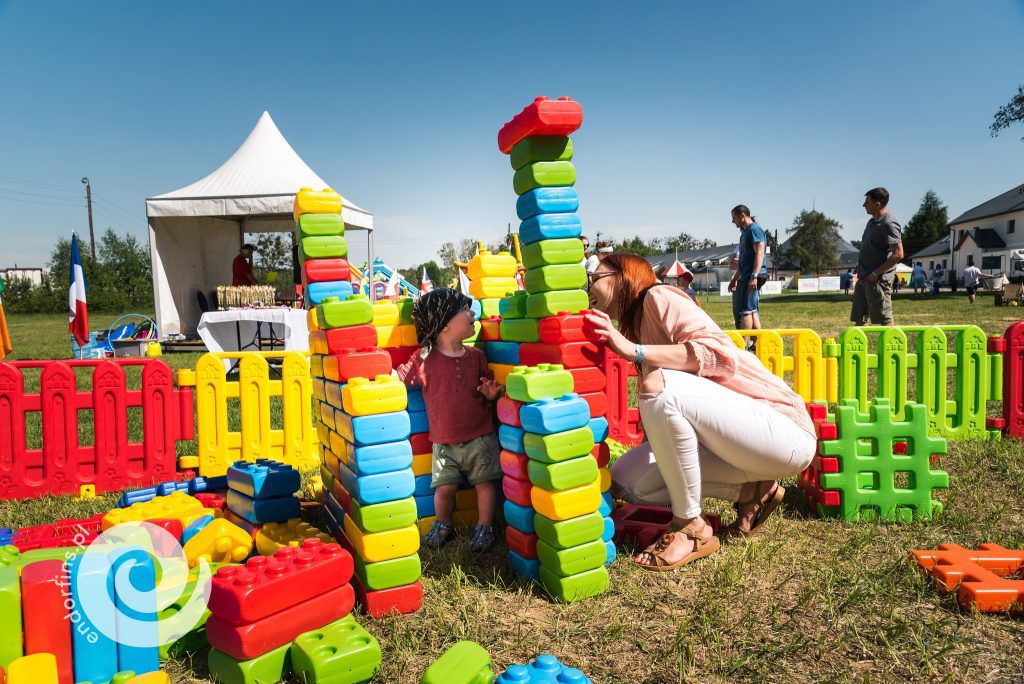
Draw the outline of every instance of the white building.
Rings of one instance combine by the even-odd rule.
[[[17,279],[30,281],[32,284],[37,286],[42,284],[43,277],[47,270],[42,268],[28,268],[14,267],[1,270],[0,275],[6,281],[11,281]]]
[[[953,242],[951,267],[959,275],[968,265],[977,265],[983,272],[994,275],[1003,272],[1013,277],[1012,268],[1024,268],[1024,261],[1020,261],[1024,253],[1024,185],[1020,185],[969,210],[951,221],[949,226]],[[1024,272],[1015,274],[1021,276]]]

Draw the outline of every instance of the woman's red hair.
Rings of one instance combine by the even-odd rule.
[[[643,300],[648,290],[659,282],[649,262],[638,255],[626,253],[614,253],[605,257],[601,267],[611,267],[619,272],[619,310],[612,315],[618,319],[620,332],[630,341],[638,342],[640,338],[640,331],[643,315]]]

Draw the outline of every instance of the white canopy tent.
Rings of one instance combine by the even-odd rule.
[[[296,153],[282,135],[267,112],[263,113],[250,134],[230,158],[211,174],[184,188],[146,199],[156,319],[161,335],[195,332],[201,313],[196,291],[207,294],[217,286],[231,283],[233,259],[243,243],[245,232],[290,232],[294,225],[292,213],[295,194],[301,187],[322,188],[329,187]],[[344,199],[342,214],[347,229],[367,230],[368,263],[373,263],[372,235],[373,215]]]

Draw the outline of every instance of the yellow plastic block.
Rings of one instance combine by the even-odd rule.
[[[293,217],[296,222],[302,213],[337,214],[342,214],[342,199],[339,194],[329,187],[318,191],[304,186],[296,194],[293,210]]]
[[[319,354],[314,354],[310,356],[310,371],[312,377],[324,377],[323,355]]]
[[[426,516],[428,517],[421,518],[417,521],[418,533],[422,536],[427,534],[432,527],[436,519],[436,516]]]
[[[452,517],[453,525],[459,528],[470,527],[474,527],[477,523],[479,516],[477,507],[471,509],[454,511]]]
[[[58,684],[58,675],[56,657],[50,653],[37,653],[19,658],[11,662],[7,670],[6,679],[7,684]]]
[[[495,298],[504,297],[506,293],[518,290],[518,283],[514,277],[484,277],[470,282],[470,295],[476,299]]]
[[[160,671],[156,671],[134,676],[125,683],[128,684],[171,684],[171,681],[167,673]]]
[[[417,552],[419,548],[420,536],[416,525],[411,525],[407,527],[375,533],[366,533],[361,530],[350,516],[345,516],[344,525],[345,535],[362,560],[366,562],[378,562],[411,555]]]
[[[321,422],[317,422],[315,427],[318,440],[321,443],[329,442],[331,432],[329,427],[325,423]]]
[[[602,493],[610,490],[612,482],[612,476],[609,468],[599,468],[599,482],[600,490]]]
[[[205,557],[207,561],[219,563],[224,562],[230,562],[239,563],[247,557],[252,549],[254,541],[251,535],[241,528],[223,519],[216,519],[204,527],[191,539],[185,544],[183,551],[191,568],[198,565],[200,559]]]
[[[307,328],[310,332],[319,330],[319,322],[317,316],[316,309],[315,307],[307,310]]]
[[[477,497],[476,490],[472,488],[468,489],[460,490],[456,493],[455,500],[455,510],[468,510],[477,508]]]
[[[539,487],[533,487],[531,494],[531,502],[536,512],[552,520],[566,520],[593,512],[600,508],[601,500],[601,493],[598,480],[590,484],[566,490],[555,492],[545,490]]]
[[[101,529],[106,530],[121,523],[142,521],[154,519],[178,519],[184,528],[196,519],[209,513],[198,500],[184,492],[176,491],[167,496],[157,497],[151,500],[133,504],[126,508],[115,508],[108,512],[101,520]]]
[[[413,462],[412,466],[413,474],[415,477],[432,474],[432,453],[426,453],[422,454],[415,454],[413,457]]]
[[[352,416],[360,416],[401,411],[407,409],[407,395],[405,385],[398,379],[389,375],[378,375],[373,381],[363,378],[353,378],[344,386],[342,398],[344,410]]]
[[[87,484],[80,487],[79,497],[75,497],[73,501],[85,501],[97,498],[96,497],[96,489],[94,484]]]
[[[328,449],[335,458],[342,462],[348,464],[348,442],[336,432],[331,432],[328,445]]]
[[[388,301],[382,301],[373,303],[373,324],[375,327],[394,326],[398,325],[399,319],[399,311],[398,307],[395,303]]]
[[[273,555],[278,549],[286,546],[295,547],[300,546],[303,540],[309,538],[317,538],[326,543],[330,543],[334,541],[332,537],[300,519],[296,518],[282,523],[273,522],[264,524],[255,536],[255,542],[258,553],[265,556]]]
[[[473,281],[485,278],[514,278],[518,267],[516,259],[508,252],[493,253],[488,250],[481,250],[468,262],[467,271],[467,276]]]
[[[490,363],[489,362],[488,367],[492,372],[494,376],[495,382],[501,385],[505,385],[507,377],[514,367],[512,364]]]
[[[303,491],[303,497],[305,500],[323,502],[324,485],[322,477],[318,475],[311,477],[304,486]]]
[[[376,327],[377,332],[378,346],[385,348],[394,348],[408,346],[417,346],[416,330],[415,325],[407,324],[405,325],[381,326]]]
[[[403,344],[400,346],[418,346],[418,341],[415,324],[402,324],[395,327],[399,332],[401,343]]]

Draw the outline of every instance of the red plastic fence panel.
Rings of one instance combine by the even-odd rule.
[[[1004,334],[1005,348],[1003,355],[1003,403],[1004,435],[1024,440],[1024,322],[1019,321],[1010,325]]]
[[[177,469],[176,442],[194,437],[194,421],[191,390],[175,390],[171,368],[161,359],[117,359],[113,360],[23,361],[0,363],[0,424],[10,429],[0,431],[0,499],[19,499],[51,494],[78,494],[82,485],[93,484],[98,492],[111,491],[134,485],[145,485],[173,479]],[[42,448],[28,448],[25,419],[38,412],[42,430]],[[132,408],[142,409],[143,435],[142,442],[129,442],[129,413]],[[26,393],[23,369],[40,369],[39,393]],[[81,412],[92,411],[92,439],[79,444]],[[124,366],[142,366],[141,389],[129,390]],[[92,374],[83,391],[78,389],[74,368],[92,368]]]
[[[639,409],[629,405],[629,378],[638,376],[634,365],[610,351],[606,350],[604,367],[606,378],[606,392],[608,403],[606,418],[609,424],[609,434],[612,439],[625,444],[636,444],[644,441],[644,433],[640,425]]]

